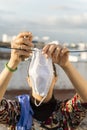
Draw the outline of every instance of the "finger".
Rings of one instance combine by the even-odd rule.
[[[31,43],[29,39],[25,38],[23,38],[24,42],[24,45],[34,47],[34,44],[32,42]]]
[[[64,54],[68,54],[69,52],[68,48],[64,47],[61,49],[61,54],[59,55],[63,56]]]
[[[42,53],[46,55],[47,57],[51,57],[51,56],[53,52],[56,47],[57,46],[53,44],[49,44],[47,45],[43,48]]]
[[[53,53],[53,54],[56,58],[60,55],[60,51],[61,49],[62,48],[56,47]]]
[[[43,48],[43,54],[44,54],[48,57],[52,56],[53,57],[57,57],[59,54],[61,49],[61,45],[51,44],[47,45]]]
[[[58,44],[54,51],[52,55],[53,62],[58,63],[60,59],[60,54],[61,48]]]
[[[51,46],[50,44],[49,50],[48,50],[51,56],[53,53],[54,53],[57,47],[57,45],[52,44]]]
[[[23,33],[19,33],[17,37],[22,37],[27,38],[28,36],[32,36],[32,33],[30,32],[21,32]]]
[[[53,58],[53,55],[55,57],[56,56],[55,52],[57,47],[57,45],[53,44],[51,44],[49,48],[47,54],[49,55],[47,56]]]
[[[29,55],[33,52],[28,52],[23,50],[19,50],[18,52],[19,56],[24,56],[29,57]]]
[[[21,37],[29,40],[32,41],[33,36],[31,32],[24,32],[20,33],[17,37],[17,38],[21,38]]]
[[[50,45],[45,45],[42,50],[43,53],[46,53]]]
[[[34,46],[33,43],[32,43],[27,39],[22,38],[18,38],[16,39],[12,42],[12,46],[16,47],[19,48],[19,46],[17,45],[25,45],[29,47],[33,47]],[[18,46],[18,47],[17,47],[17,46]]]
[[[22,38],[16,38],[16,39],[12,41],[12,45],[15,45],[13,44],[18,45],[19,45],[24,43],[24,39]]]
[[[42,50],[42,54],[44,54],[47,58],[48,56],[48,52],[50,45],[45,45],[43,49]]]
[[[32,50],[30,46],[29,47],[25,45],[19,45],[18,49],[22,51],[23,49],[23,51],[32,52]]]

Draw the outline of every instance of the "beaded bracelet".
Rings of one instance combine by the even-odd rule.
[[[15,69],[10,68],[8,65],[8,63],[6,63],[5,66],[10,72],[15,72],[17,70],[17,66]]]

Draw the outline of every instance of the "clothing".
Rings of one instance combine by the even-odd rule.
[[[39,106],[37,108],[34,104],[34,100],[31,96],[30,103],[32,108],[34,112],[32,126],[31,130],[75,130],[73,129],[77,128],[80,123],[84,118],[86,114],[87,110],[87,103],[81,103],[80,99],[79,101],[79,96],[76,94],[72,99],[68,100],[60,101],[54,98],[54,95],[52,98],[48,103],[43,103]],[[2,99],[0,103],[0,123],[10,125],[12,125],[12,130],[14,130],[15,126],[18,122],[20,118],[20,110],[21,112],[20,104],[17,99],[12,101],[11,100],[3,99]]]

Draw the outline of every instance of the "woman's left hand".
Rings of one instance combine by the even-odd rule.
[[[55,44],[51,43],[53,44],[48,44],[43,48],[42,52],[47,58],[50,57],[51,57],[53,62],[60,65],[62,67],[66,66],[69,61],[69,52],[68,48],[64,47],[60,45],[57,45],[54,43]]]

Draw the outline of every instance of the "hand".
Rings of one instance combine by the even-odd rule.
[[[42,52],[47,58],[50,57],[51,57],[53,62],[60,65],[62,67],[66,66],[69,61],[69,50],[67,48],[60,45],[56,45],[55,43],[53,44],[54,43],[46,45],[43,49]]]
[[[11,52],[11,56],[10,60],[13,62],[20,63],[21,60],[25,60],[24,59],[29,57],[30,53],[31,53],[30,48],[33,47],[32,40],[32,33],[30,32],[22,32],[24,33],[20,33],[15,39],[16,40],[13,40],[11,44],[11,48],[18,48],[16,49],[12,49]]]

